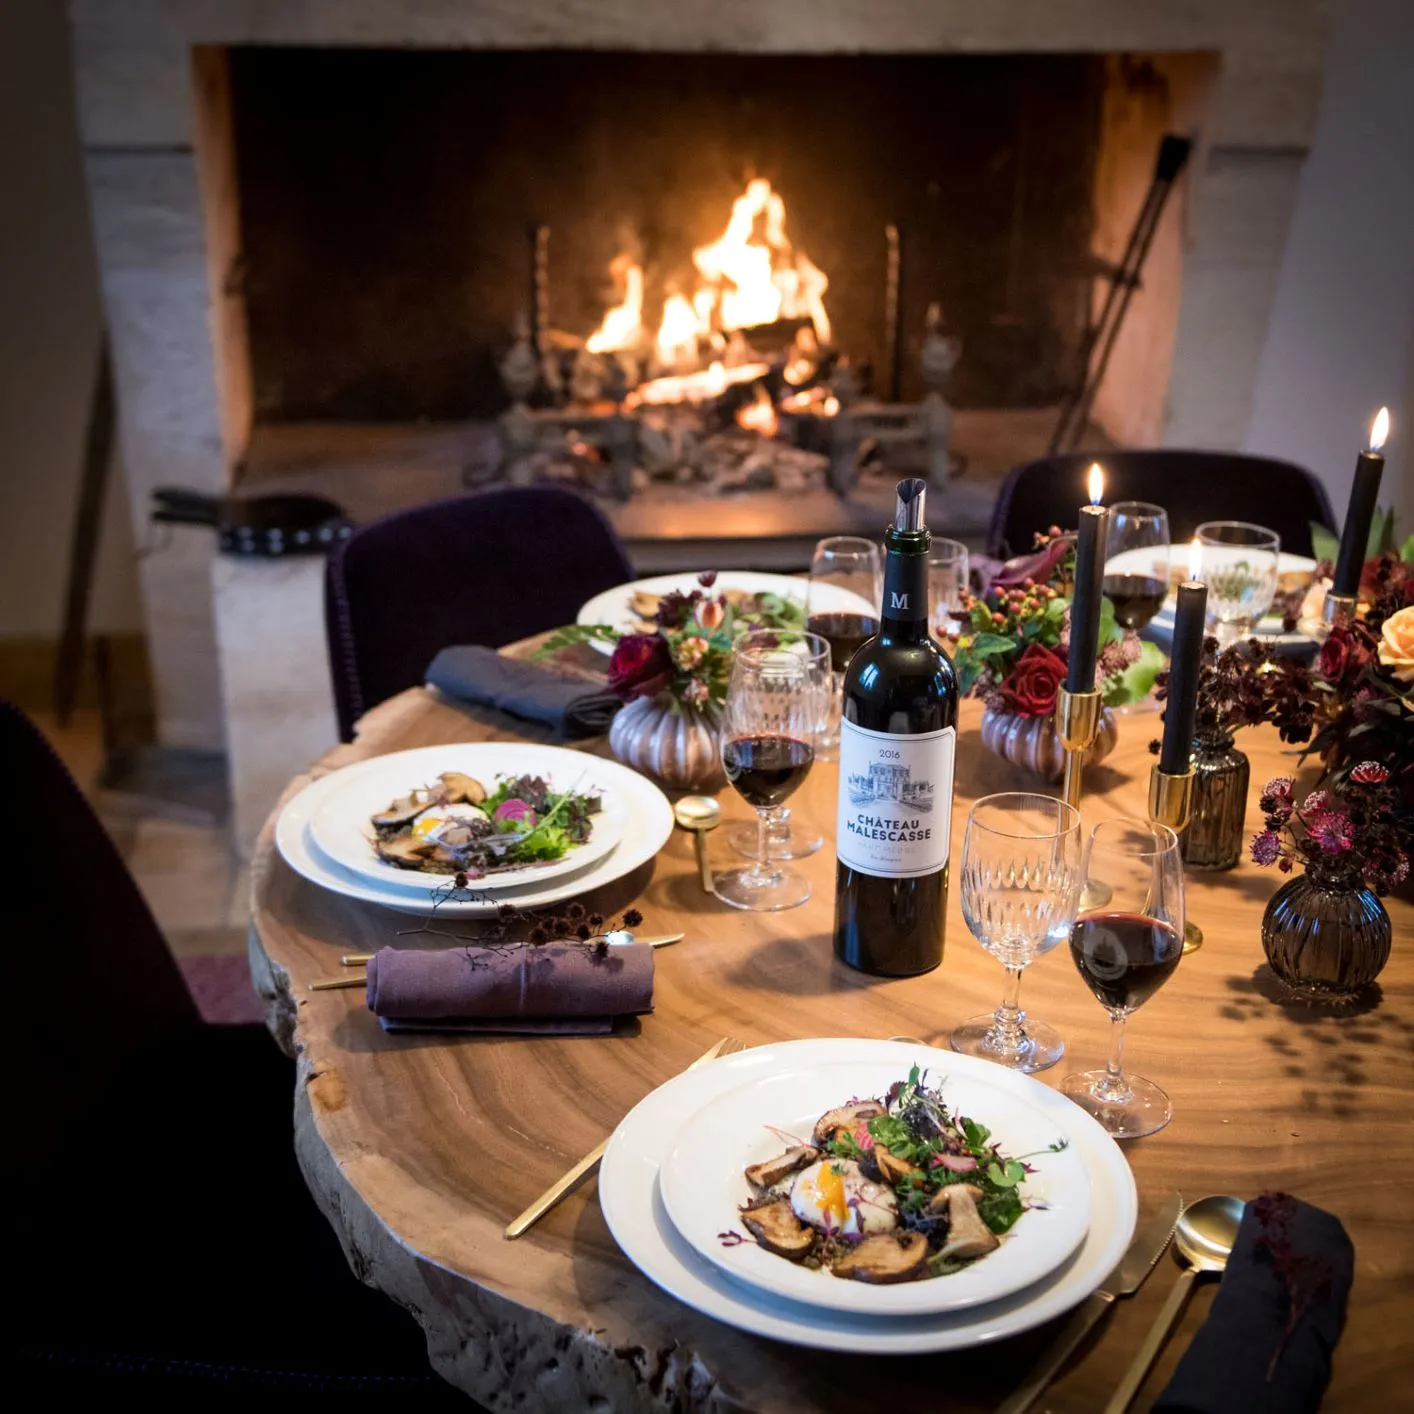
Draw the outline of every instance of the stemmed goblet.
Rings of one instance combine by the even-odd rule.
[[[1279,582],[1280,538],[1277,533],[1259,525],[1237,521],[1212,521],[1197,526],[1196,537],[1201,547],[1203,577],[1208,585],[1208,616],[1221,645],[1226,646],[1249,635],[1272,606]]]
[[[1171,552],[1169,519],[1166,510],[1154,503],[1122,500],[1109,508],[1102,593],[1112,602],[1117,623],[1125,629],[1140,630],[1156,615],[1168,594]]]
[[[1023,968],[1071,937],[1082,882],[1080,812],[1060,800],[1033,793],[1009,792],[984,797],[974,804],[968,816],[961,858],[961,892],[964,920],[982,947],[1005,965],[1007,982],[1003,1001],[996,1011],[970,1019],[951,1033],[952,1048],[1027,1073],[1052,1066],[1064,1052],[1064,1042],[1052,1028],[1028,1018],[1018,1003]]]
[[[756,649],[773,650],[802,658],[807,662],[815,691],[811,699],[810,736],[816,760],[822,759],[821,743],[831,740],[831,732],[838,733],[838,710],[833,681],[830,645],[818,634],[755,629],[738,640],[735,651]],[[772,859],[793,859],[806,857],[822,849],[823,837],[819,832],[805,828],[792,815],[789,807],[782,805],[773,812],[767,831],[768,857]],[[738,854],[751,859],[758,858],[759,830],[756,823],[740,823],[726,831],[727,842]]]
[[[856,649],[878,631],[883,589],[882,561],[878,544],[862,537],[838,536],[821,539],[814,549],[807,592],[807,628],[830,643],[833,680],[830,732],[817,743],[822,759],[833,759],[838,747],[839,709],[843,675]],[[840,590],[848,596],[842,600]]]
[[[1109,895],[1102,907],[1080,911],[1071,934],[1071,952],[1078,969],[1112,1020],[1113,1044],[1107,1068],[1068,1075],[1061,1084],[1063,1092],[1092,1115],[1115,1138],[1132,1138],[1155,1132],[1169,1122],[1173,1111],[1166,1093],[1151,1081],[1122,1071],[1126,1019],[1167,981],[1182,957],[1185,914],[1184,879],[1177,835],[1167,826],[1149,821],[1115,820],[1098,823],[1091,832],[1083,870],[1085,877],[1103,880]]]
[[[809,656],[782,642],[782,636],[771,632],[743,637],[734,647],[724,713],[721,757],[728,780],[757,813],[758,849],[752,864],[716,874],[714,892],[726,903],[745,910],[772,911],[797,906],[810,898],[810,884],[804,876],[783,867],[769,855],[768,834],[775,813],[802,783],[814,760],[814,733],[819,711],[818,699],[823,687]]]

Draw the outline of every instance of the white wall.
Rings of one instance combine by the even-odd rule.
[[[1338,524],[1343,518],[1355,461],[1373,414],[1382,403],[1390,407],[1394,424],[1381,500],[1386,506],[1400,499],[1402,530],[1414,534],[1414,205],[1414,4],[1409,0],[1333,0],[1324,96],[1316,136],[1303,176],[1278,283],[1276,302],[1261,363],[1246,449],[1294,460],[1316,473],[1328,487]]]
[[[48,0],[6,0],[0,7],[0,310],[0,637],[57,637],[62,621],[67,568],[101,316],[76,126],[64,6]],[[91,602],[91,631],[138,631],[141,627],[131,535],[120,468],[111,471],[99,568]]]

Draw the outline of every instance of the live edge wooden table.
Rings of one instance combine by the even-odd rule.
[[[735,912],[700,890],[690,838],[678,831],[655,861],[589,900],[606,914],[635,903],[652,933],[685,931],[684,942],[658,951],[655,1010],[629,1032],[605,1038],[508,1039],[384,1034],[357,989],[310,993],[309,981],[337,973],[340,953],[419,943],[400,934],[417,920],[329,894],[301,880],[279,858],[267,823],[254,858],[252,965],[276,1037],[298,1060],[294,1139],[305,1177],[359,1276],[408,1308],[426,1330],[431,1363],[445,1378],[493,1409],[579,1411],[966,1411],[991,1409],[1031,1366],[1055,1326],[978,1350],[924,1357],[873,1357],[802,1350],[733,1330],[661,1293],[620,1254],[604,1223],[591,1180],[517,1242],[503,1239],[504,1225],[615,1125],[634,1104],[726,1034],[750,1044],[806,1037],[912,1035],[944,1045],[951,1026],[999,1002],[1003,973],[967,933],[953,888],[943,966],[923,978],[883,981],[855,974],[831,957],[836,767],[820,764],[791,805],[827,836],[824,850],[801,863],[815,891],[808,905],[772,915]],[[1356,1279],[1325,1410],[1363,1413],[1414,1408],[1414,908],[1389,900],[1396,943],[1373,1008],[1324,1016],[1272,1000],[1258,934],[1262,909],[1281,877],[1246,863],[1228,874],[1188,876],[1189,906],[1207,941],[1131,1021],[1127,1059],[1171,1094],[1175,1119],[1162,1133],[1125,1145],[1146,1219],[1169,1196],[1285,1188],[1338,1214],[1356,1244]],[[399,749],[464,740],[539,740],[536,729],[455,707],[418,688],[366,716],[355,743],[331,752],[314,773]],[[1167,1257],[1137,1297],[1119,1305],[1036,1407],[1057,1414],[1090,1414],[1103,1406],[1168,1291],[1177,1267]],[[1042,1080],[1104,1063],[1109,1023],[1061,948],[1026,971],[1022,1003],[1067,1038],[1067,1055]],[[1143,812],[1154,716],[1125,718],[1116,753],[1086,774],[1085,820]],[[961,708],[952,857],[973,799],[1029,782],[980,746],[978,703]],[[1273,734],[1253,730],[1242,742],[1252,761],[1251,831],[1260,782],[1296,764]],[[1149,1407],[1212,1299],[1201,1290],[1133,1407]],[[750,813],[729,791],[722,795],[728,821]],[[712,838],[714,860],[728,863],[722,831]]]

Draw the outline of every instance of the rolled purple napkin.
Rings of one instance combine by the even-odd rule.
[[[1247,1203],[1227,1267],[1207,1317],[1154,1406],[1154,1414],[1312,1414],[1319,1406],[1330,1377],[1332,1353],[1341,1333],[1353,1272],[1354,1249],[1340,1221],[1328,1212],[1284,1194],[1267,1194]]]
[[[381,949],[367,965],[366,1003],[388,1029],[429,1029],[504,1031],[525,1034],[597,1034],[608,1030],[614,1017],[651,1011],[655,963],[651,946],[635,944],[602,948],[564,941],[541,945],[519,944],[439,950]]]

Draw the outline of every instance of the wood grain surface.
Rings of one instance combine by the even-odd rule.
[[[310,993],[308,982],[337,973],[339,953],[419,943],[400,934],[417,921],[325,892],[299,879],[279,858],[267,823],[254,862],[252,963],[276,1036],[299,1058],[295,1146],[311,1189],[340,1235],[355,1273],[410,1309],[426,1330],[431,1361],[445,1377],[495,1410],[818,1410],[989,1410],[1031,1364],[1052,1326],[980,1351],[908,1359],[807,1352],[739,1333],[661,1294],[617,1251],[588,1182],[519,1242],[502,1238],[502,1227],[652,1090],[725,1034],[751,1044],[802,1037],[913,1035],[943,1044],[952,1025],[1000,1000],[1002,971],[967,934],[953,889],[943,967],[925,977],[885,982],[853,973],[831,957],[836,767],[819,765],[791,805],[827,834],[826,850],[803,862],[816,891],[810,904],[781,914],[739,914],[700,891],[689,837],[678,831],[655,861],[591,901],[606,912],[637,902],[650,932],[686,930],[685,942],[659,952],[654,1013],[612,1038],[531,1040],[384,1034],[357,990]],[[1407,1409],[1414,1342],[1414,1110],[1414,908],[1392,899],[1396,946],[1374,1005],[1342,1016],[1280,1003],[1260,950],[1259,917],[1280,876],[1245,863],[1229,874],[1189,874],[1190,911],[1207,940],[1130,1024],[1128,1062],[1169,1090],[1176,1116],[1165,1131],[1125,1147],[1139,1186],[1142,1220],[1177,1188],[1187,1197],[1285,1188],[1338,1214],[1355,1240],[1358,1270],[1326,1412]],[[367,716],[356,742],[330,753],[316,772],[402,748],[462,740],[537,739],[537,730],[453,706],[420,689],[391,700]],[[1167,1258],[1139,1295],[1118,1307],[1036,1407],[1063,1414],[1100,1409],[1163,1300],[1176,1270]],[[1043,1080],[1104,1062],[1109,1024],[1062,949],[1027,970],[1022,1002],[1067,1037],[1068,1054]],[[1086,820],[1144,813],[1154,716],[1125,717],[1116,753],[1087,775]],[[953,828],[955,859],[969,802],[989,792],[1035,785],[980,745],[978,703],[962,706]],[[1249,828],[1257,829],[1256,787],[1295,765],[1273,734],[1254,730],[1242,742],[1253,762]],[[1202,1289],[1133,1406],[1148,1408],[1212,1299]],[[750,813],[729,790],[722,795],[728,822]],[[712,854],[725,865],[728,851],[719,831]]]

